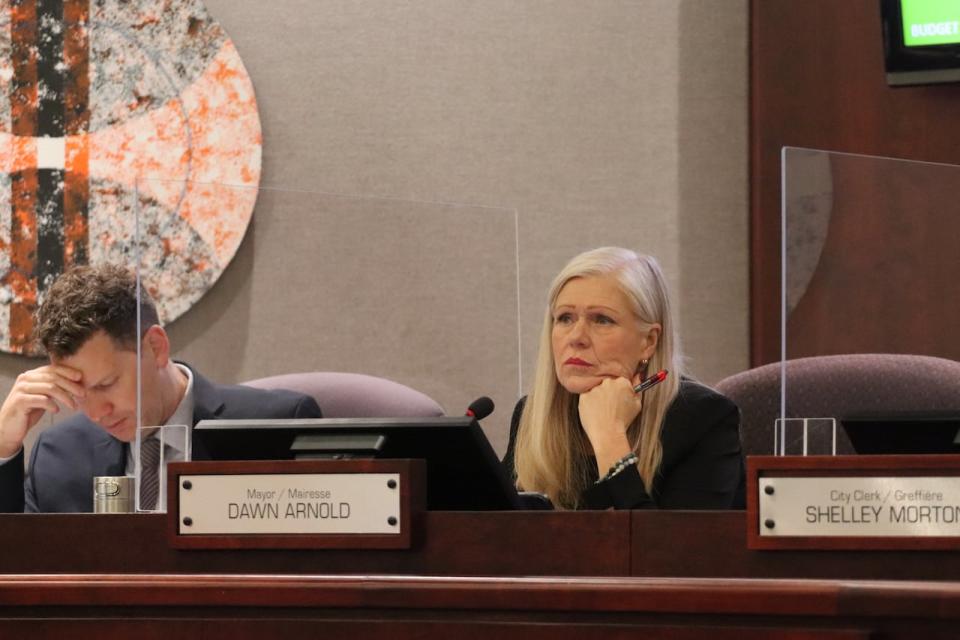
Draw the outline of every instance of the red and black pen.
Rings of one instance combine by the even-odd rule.
[[[668,370],[661,370],[634,387],[634,393],[642,393],[663,381],[668,375]]]

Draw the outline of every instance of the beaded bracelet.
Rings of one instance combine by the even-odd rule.
[[[613,465],[611,467],[605,476],[596,482],[603,482],[609,480],[623,471],[631,465],[635,465],[639,462],[639,458],[635,453],[631,452],[620,459]]]

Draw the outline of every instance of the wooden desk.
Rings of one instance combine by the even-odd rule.
[[[618,637],[709,638],[865,638],[879,632],[885,637],[958,637],[960,630],[960,552],[900,551],[843,552],[747,550],[743,512],[457,513],[430,512],[414,549],[370,551],[174,550],[167,546],[164,515],[0,515],[0,637],[182,638],[325,637],[457,638],[462,637],[532,638]]]
[[[607,512],[426,512],[424,529],[412,550],[341,551],[337,550],[307,551],[282,550],[234,551],[172,550],[167,545],[164,515],[27,514],[0,516],[0,574],[71,573],[170,573],[377,574],[482,576],[611,576],[953,580],[960,580],[960,552],[914,551],[761,551],[747,550],[744,512],[611,511]]]

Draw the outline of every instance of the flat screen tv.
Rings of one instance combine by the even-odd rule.
[[[427,472],[427,510],[511,510],[519,507],[519,498],[511,480],[476,420],[470,417],[430,417],[426,418],[366,418],[255,420],[203,420],[193,428],[193,460],[259,460],[376,458],[425,460]]]
[[[925,84],[960,81],[960,0],[880,0],[887,81],[891,86]]]

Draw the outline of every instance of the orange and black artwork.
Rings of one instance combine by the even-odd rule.
[[[71,264],[110,262],[139,266],[145,286],[155,298],[164,321],[172,321],[191,307],[214,283],[236,253],[251,218],[260,177],[262,135],[252,83],[231,41],[198,0],[0,0],[0,351],[32,354],[33,313],[53,279]]]

